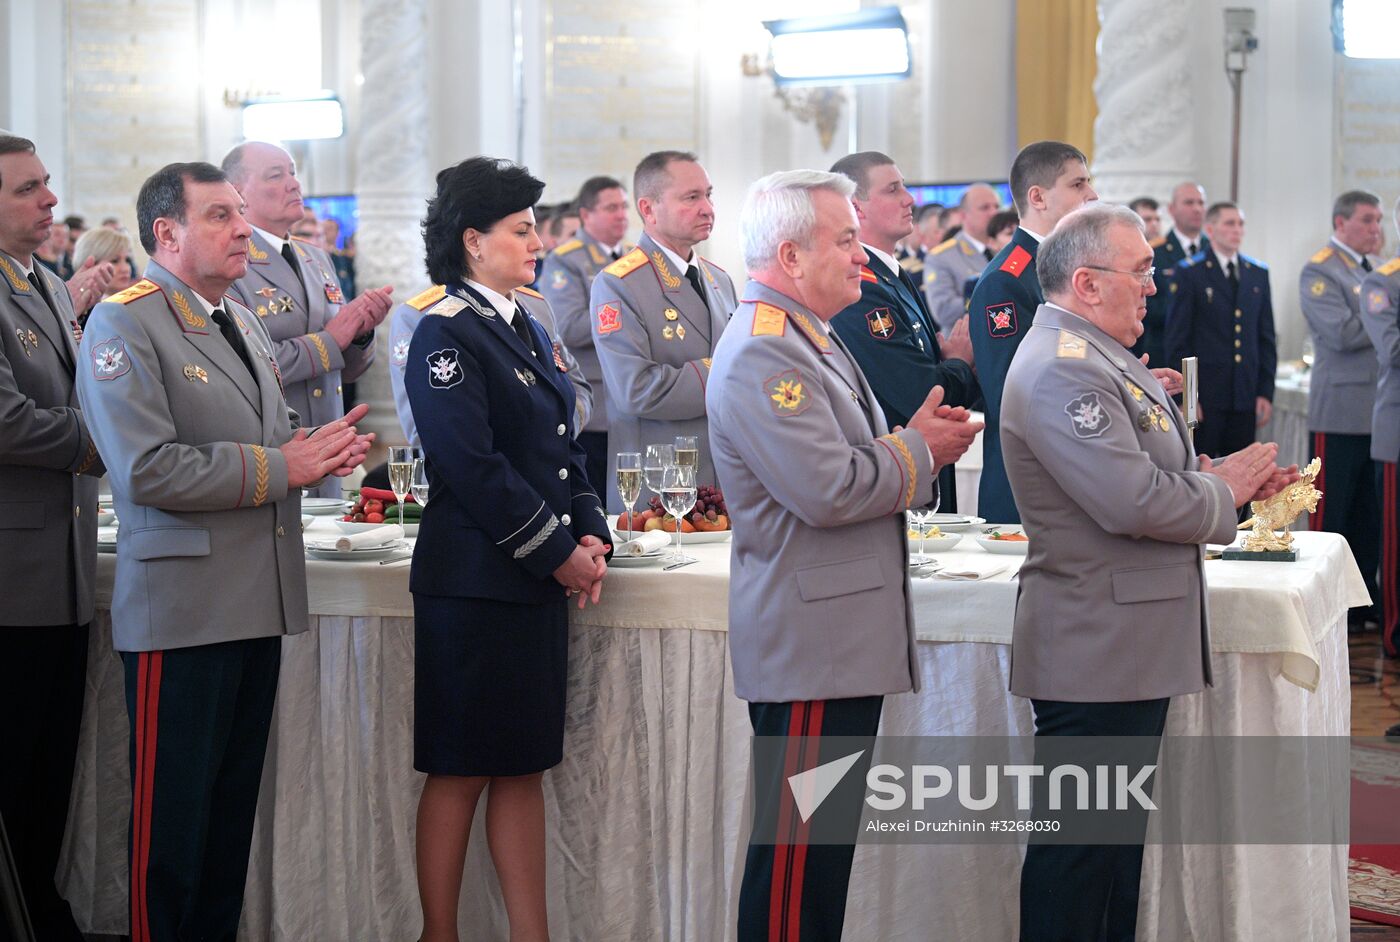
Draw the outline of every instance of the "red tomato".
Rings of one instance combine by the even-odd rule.
[[[372,512],[365,515],[365,522],[370,523],[385,523],[385,515],[382,513]]]

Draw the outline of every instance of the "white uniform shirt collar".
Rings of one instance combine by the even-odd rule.
[[[900,267],[898,261],[891,255],[871,245],[862,242],[862,247],[870,254],[877,258],[893,273],[897,274]]]
[[[470,279],[465,283],[485,298],[502,318],[508,326],[513,326],[513,320],[517,307],[513,298],[502,295],[480,283]]]
[[[1018,228],[1034,238],[1037,244],[1038,244],[1044,241],[1045,236],[1036,233],[1023,225],[1019,225]]]
[[[1353,260],[1359,264],[1365,260],[1365,256],[1357,252],[1333,236],[1330,241],[1336,248],[1350,256]]]
[[[1193,241],[1196,245],[1197,253],[1201,248],[1201,244],[1204,238],[1204,233],[1198,232],[1194,239],[1189,238],[1182,233],[1173,226],[1169,232],[1174,234],[1181,247],[1188,257],[1194,256],[1190,251],[1190,245]]]
[[[283,247],[289,240],[281,238],[259,227],[250,225],[252,229],[271,245],[275,252],[280,255]]]
[[[203,308],[206,314],[212,318],[213,310],[224,305],[220,304],[216,304],[209,301],[202,296],[199,292],[192,289],[190,293],[193,295]]]
[[[980,254],[985,254],[986,246],[984,243],[980,242],[964,230],[960,233],[976,250]]]
[[[1226,270],[1228,263],[1235,262],[1237,273],[1240,267],[1236,255],[1225,256],[1212,244],[1211,250],[1222,270]]]
[[[665,255],[678,272],[684,275],[690,266],[696,262],[696,254],[692,248],[690,261],[683,259],[675,252],[660,241],[653,238],[653,240]]]

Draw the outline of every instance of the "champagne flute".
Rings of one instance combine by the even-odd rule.
[[[687,465],[694,468],[697,474],[699,469],[698,458],[698,436],[676,436],[674,440],[675,460],[676,465]]]
[[[663,444],[651,444],[646,446],[645,458],[643,468],[645,483],[648,489],[659,496],[661,492],[663,470],[666,466],[675,464],[675,451],[673,445]]]
[[[414,459],[422,456],[419,450],[410,446],[392,446],[389,450],[389,458],[387,467],[390,486],[398,501],[399,517],[399,525],[402,529],[404,523],[403,512],[403,505],[411,490],[412,471]]]
[[[411,493],[416,503],[421,507],[426,507],[429,495],[429,484],[425,459],[421,458],[414,458],[410,483]]]
[[[662,476],[661,497],[664,508],[676,519],[676,551],[670,558],[672,564],[679,564],[696,561],[685,556],[682,547],[682,522],[694,507],[696,501],[697,491],[695,480],[695,468],[688,466],[671,464],[665,467]]]
[[[642,454],[633,452],[621,452],[616,455],[616,484],[619,495],[624,504],[624,509],[628,517],[627,535],[630,541],[632,529],[631,522],[634,505],[640,493],[642,482]]]
[[[910,559],[911,565],[924,565],[934,560],[924,554],[927,529],[927,523],[932,512],[927,507],[915,508],[910,507],[906,512],[909,519],[918,528],[920,541],[919,553]]]

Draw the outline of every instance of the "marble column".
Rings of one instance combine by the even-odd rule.
[[[357,284],[361,289],[393,284],[396,301],[404,301],[427,286],[420,226],[433,181],[429,161],[429,69],[428,0],[364,0],[360,3],[362,84],[360,95],[356,183],[360,217],[356,240]],[[357,383],[359,400],[370,404],[371,412],[363,427],[378,433],[381,443],[402,443],[403,437],[394,409],[387,367],[389,353],[388,320],[379,329],[377,361]]]
[[[1093,85],[1099,112],[1095,124],[1093,172],[1095,186],[1102,200],[1125,202],[1143,194],[1165,201],[1174,185],[1198,173],[1193,111],[1194,96],[1190,56],[1192,3],[1163,3],[1158,0],[1099,0],[1098,74]]]

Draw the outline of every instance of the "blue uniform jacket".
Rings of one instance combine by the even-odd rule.
[[[1145,353],[1149,355],[1148,368],[1167,367],[1179,370],[1179,363],[1168,362],[1165,340],[1166,322],[1176,288],[1175,277],[1178,267],[1187,260],[1186,251],[1173,230],[1165,236],[1151,242],[1154,252],[1154,280],[1157,292],[1146,300],[1147,309],[1143,324],[1144,332],[1132,349],[1133,354],[1138,357]],[[1199,252],[1207,252],[1211,246],[1208,237],[1200,233]]]
[[[978,514],[993,523],[1019,523],[1020,518],[1006,472],[999,435],[1000,411],[1006,374],[1017,349],[1030,327],[1036,311],[1043,301],[1034,262],[1039,243],[1030,233],[1018,226],[1011,240],[988,265],[974,290],[969,307],[969,328],[979,380],[985,401],[986,428],[983,433],[983,468],[979,484]]]
[[[1229,411],[1254,413],[1257,396],[1272,400],[1277,360],[1274,323],[1267,267],[1255,259],[1238,254],[1239,295],[1233,298],[1229,280],[1213,253],[1201,252],[1177,269],[1176,284],[1166,328],[1167,363],[1179,365],[1180,358],[1191,356],[1199,357],[1199,395],[1207,415]]]
[[[611,544],[612,536],[598,499],[587,483],[583,451],[574,438],[575,395],[562,363],[555,360],[550,339],[537,320],[528,321],[539,357],[532,354],[488,302],[463,284],[449,287],[449,298],[434,306],[415,330],[406,360],[405,386],[427,461],[431,493],[421,523],[410,579],[411,592],[440,596],[486,598],[517,603],[544,603],[564,600],[566,591],[551,575],[587,533]]]
[[[872,256],[868,266],[862,268],[861,299],[841,312],[830,322],[868,380],[890,426],[906,425],[934,385],[943,385],[946,404],[972,407],[980,391],[971,366],[962,360],[944,358],[935,335],[934,322],[922,294],[906,272],[893,273],[877,258]],[[939,471],[940,510],[952,512],[956,505],[953,466],[946,466]]]

